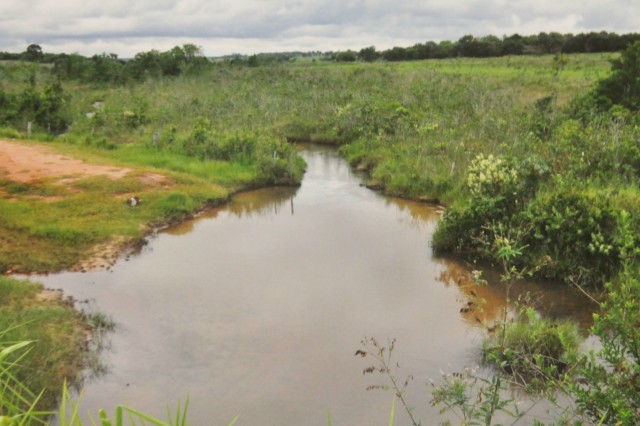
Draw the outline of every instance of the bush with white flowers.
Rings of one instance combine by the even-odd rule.
[[[467,185],[473,197],[491,197],[516,192],[518,183],[518,173],[504,158],[491,155],[486,156],[479,154],[471,163],[468,169]]]

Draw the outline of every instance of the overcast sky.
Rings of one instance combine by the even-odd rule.
[[[23,52],[28,44],[37,43],[46,51],[84,54],[115,53],[124,58],[152,49],[167,50],[174,46],[190,43],[200,46],[208,57],[236,53],[250,54],[263,52],[360,49],[374,44],[379,50],[397,46],[408,46],[424,41],[457,40],[467,33],[476,36],[490,35],[532,34],[551,31],[576,33],[589,31],[640,32],[640,0],[277,0],[0,0],[0,51]]]

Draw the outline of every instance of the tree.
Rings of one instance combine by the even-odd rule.
[[[418,44],[414,45],[414,49],[416,53],[416,59],[426,59],[437,58],[439,54],[439,48],[437,44],[433,41],[429,41],[423,44]]]
[[[612,61],[612,72],[610,76],[600,81],[595,90],[595,96],[596,102],[601,108],[606,109],[612,105],[620,105],[632,111],[636,111],[640,110],[640,41],[636,41],[633,45],[630,46],[621,54],[620,58]]]
[[[188,62],[192,62],[193,61],[197,58],[203,57],[204,56],[200,47],[196,46],[196,45],[191,43],[187,43],[182,46],[182,49],[184,53],[186,61]]]
[[[375,46],[371,46],[369,47],[363,48],[359,51],[358,55],[359,59],[360,59],[366,62],[372,62],[379,58],[380,57],[380,53],[376,51],[376,50]]]
[[[503,38],[502,43],[502,50],[501,55],[519,55],[523,54],[524,50],[524,41],[523,37],[518,34],[514,34],[510,36]]]
[[[562,34],[555,32],[548,33],[542,32],[538,34],[538,44],[540,47],[542,53],[556,53],[562,51],[563,46],[564,42],[564,38]]]
[[[22,55],[25,60],[35,62],[42,60],[43,56],[43,52],[41,47],[37,44],[30,44]]]
[[[247,60],[247,65],[250,67],[256,67],[259,65],[257,55],[253,54]]]
[[[467,57],[471,57],[473,52],[473,48],[472,44],[474,40],[474,35],[465,35],[458,40],[458,51],[461,56]]]
[[[459,47],[456,43],[446,40],[442,40],[438,45],[438,47],[435,53],[435,58],[445,58],[452,57],[456,56],[458,51]]]
[[[40,108],[36,113],[36,123],[48,132],[56,134],[63,132],[67,129],[69,122],[66,116],[65,108],[67,101],[66,96],[59,81],[56,81],[45,88],[44,92],[40,96]]]
[[[185,72],[191,72],[200,70],[206,67],[209,62],[205,55],[200,47],[190,43],[187,43],[182,46],[185,56],[186,65]]]
[[[476,55],[480,57],[493,57],[501,55],[502,45],[502,41],[495,36],[489,35],[476,40],[475,43]]]
[[[175,76],[180,75],[183,71],[186,65],[186,55],[183,49],[178,46],[176,46],[169,51],[161,53],[160,55],[162,74],[166,76]]]
[[[132,78],[139,81],[144,80],[147,76],[158,77],[162,75],[162,54],[156,50],[152,50],[147,52],[141,52],[136,54],[133,60],[129,61],[126,66],[127,71]]]
[[[123,68],[123,64],[114,53],[108,54],[104,53],[100,55],[94,55],[91,59],[93,67],[90,79],[94,82],[118,82],[121,78],[121,72]]]
[[[337,53],[335,58],[337,62],[352,62],[356,61],[357,57],[356,53],[355,52],[351,50],[346,50],[348,51],[342,51]]]
[[[382,55],[386,61],[401,61],[410,59],[407,49],[400,47],[393,47],[392,49],[384,51]]]

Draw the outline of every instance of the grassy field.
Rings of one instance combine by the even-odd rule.
[[[529,123],[534,118],[536,101],[553,95],[555,109],[564,106],[578,94],[586,92],[597,80],[608,74],[611,55],[571,55],[563,70],[555,73],[551,56],[480,59],[455,59],[400,63],[336,64],[324,62],[276,65],[253,68],[220,64],[201,76],[149,81],[132,87],[70,87],[73,125],[71,137],[105,145],[129,143],[154,144],[164,150],[178,150],[190,140],[202,120],[206,120],[210,139],[220,140],[248,137],[319,141],[351,145],[343,151],[350,161],[370,170],[372,178],[391,194],[410,197],[428,196],[449,203],[460,197],[458,187],[466,176],[466,165],[479,153],[500,153],[524,155],[535,141]],[[101,105],[96,112],[95,101]],[[89,119],[86,113],[96,113]]]

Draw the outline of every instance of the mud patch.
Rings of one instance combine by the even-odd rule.
[[[63,291],[59,289],[51,289],[43,288],[36,296],[36,300],[40,302],[47,303],[61,303],[63,296]]]
[[[140,244],[134,244],[134,240],[130,238],[120,236],[116,236],[103,243],[97,244],[91,249],[86,258],[73,267],[72,270],[82,272],[95,271],[109,268],[114,265],[117,260],[128,253],[135,251],[135,247]]]

